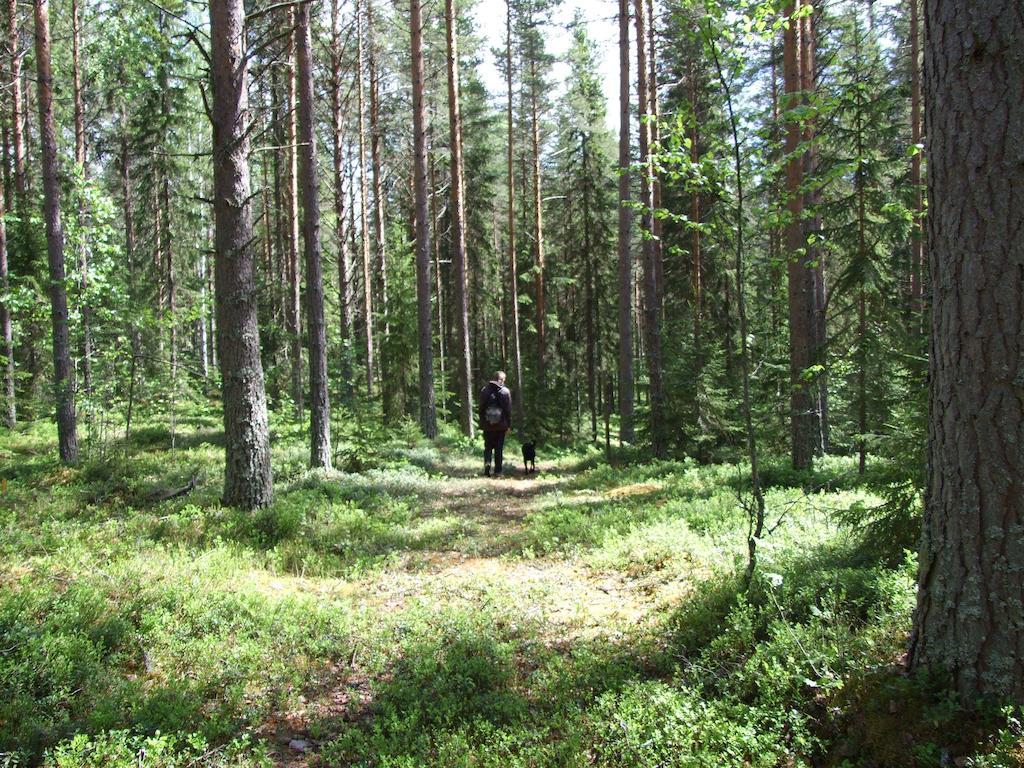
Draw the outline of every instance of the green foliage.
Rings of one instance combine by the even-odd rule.
[[[180,735],[165,735],[158,732],[150,736],[133,735],[126,731],[109,731],[91,737],[81,734],[57,746],[44,762],[45,768],[92,768],[99,765],[109,768],[134,768],[141,763],[150,768],[267,768],[272,764],[261,748],[253,746],[247,737],[239,738],[219,747],[212,748],[205,738],[198,734]]]
[[[865,551],[861,537],[834,523],[839,510],[881,503],[860,487],[852,460],[820,461],[814,474],[792,474],[781,461],[768,464],[766,502],[770,519],[784,521],[760,546],[760,572],[749,590],[740,581],[746,522],[737,494],[744,468],[687,461],[609,465],[590,453],[550,453],[534,486],[472,478],[479,456],[452,428],[433,446],[410,425],[375,433],[374,466],[361,472],[306,471],[304,428],[275,416],[276,501],[270,508],[249,514],[223,508],[217,500],[222,452],[214,420],[197,416],[172,449],[165,425],[140,425],[129,451],[67,470],[53,458],[53,430],[40,424],[1,434],[0,587],[0,680],[0,752],[10,764],[127,766],[143,749],[156,766],[259,766],[282,757],[266,726],[303,712],[303,736],[327,766],[559,766],[840,765],[848,752],[905,766],[950,753],[992,768],[1011,765],[1021,746],[1014,719],[996,713],[973,720],[968,738],[949,739],[961,710],[934,687],[889,672],[902,652],[913,599],[912,558],[887,567]],[[900,726],[912,739],[895,738],[886,714],[893,699],[902,702]],[[184,497],[161,500],[163,488],[180,486],[195,474],[198,486]],[[336,433],[345,446],[361,427],[349,422]]]

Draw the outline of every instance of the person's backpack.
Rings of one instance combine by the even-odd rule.
[[[483,412],[484,418],[484,422],[489,426],[498,426],[503,422],[504,414],[499,397],[500,389],[491,386]]]

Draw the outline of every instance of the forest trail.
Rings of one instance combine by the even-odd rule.
[[[594,644],[615,644],[645,626],[661,607],[677,603],[692,589],[692,579],[655,573],[635,577],[617,570],[594,567],[582,554],[539,554],[532,551],[538,521],[565,508],[581,508],[652,491],[655,485],[639,484],[600,490],[579,487],[576,465],[553,463],[535,474],[525,475],[520,466],[495,479],[480,475],[476,460],[460,455],[446,455],[442,464],[432,466],[429,487],[405,494],[417,507],[416,519],[428,527],[433,520],[454,534],[435,538],[428,547],[395,548],[389,566],[355,582],[330,579],[276,579],[271,589],[343,593],[357,612],[375,615],[383,625],[421,611],[472,610],[478,601],[487,602],[496,591],[516,607],[507,617],[510,628],[530,626],[528,643],[538,643],[555,653],[570,655],[579,647]],[[358,648],[347,662],[326,670],[318,686],[307,693],[293,710],[269,725],[264,733],[278,746],[273,764],[297,768],[317,766],[317,745],[341,725],[373,718],[373,690],[379,679],[361,665]]]

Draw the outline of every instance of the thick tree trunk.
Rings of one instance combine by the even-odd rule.
[[[304,245],[306,274],[306,315],[308,344],[310,391],[310,413],[311,467],[331,467],[330,409],[328,389],[326,328],[325,322],[320,233],[319,188],[316,166],[316,138],[314,122],[314,93],[310,4],[302,3],[296,7],[296,29],[295,34],[297,59],[298,129]]]
[[[69,345],[68,308],[65,287],[64,235],[60,209],[60,191],[55,123],[53,109],[53,88],[51,62],[51,47],[48,0],[34,0],[35,28],[35,40],[44,204],[49,274],[49,289],[53,330],[54,385],[60,458],[64,464],[77,464],[78,454],[73,367]]]
[[[446,0],[446,14],[448,97],[451,158],[451,211],[457,328],[458,338],[460,421],[464,435],[473,438],[475,430],[476,412],[472,390],[472,364],[470,343],[465,208],[465,200],[459,77],[455,0]]]
[[[812,362],[812,339],[814,331],[814,274],[807,264],[806,244],[803,221],[804,198],[801,189],[803,178],[803,163],[798,152],[802,138],[800,122],[790,113],[786,116],[786,190],[788,214],[786,232],[790,351],[790,413],[792,462],[795,469],[805,469],[811,465],[818,437],[814,398],[812,394],[813,383],[804,377]],[[785,14],[789,19],[784,35],[784,71],[785,109],[791,113],[801,102],[802,23],[793,17],[800,9],[802,0],[794,0],[786,6]]]
[[[644,326],[649,383],[650,438],[654,456],[661,457],[667,453],[664,432],[664,399],[662,375],[660,305],[660,287],[658,283],[657,251],[653,237],[653,170],[650,149],[650,125],[647,118],[650,104],[648,62],[647,57],[646,12],[644,0],[635,0],[634,7],[637,43],[638,95],[640,108],[639,123],[639,146],[643,169],[641,180],[642,228],[645,233],[643,244],[644,282]]]
[[[431,262],[427,178],[426,116],[424,102],[424,67],[422,45],[422,32],[423,26],[420,0],[410,0],[411,65],[413,116],[415,225],[415,244],[419,362],[419,384],[420,396],[419,411],[421,428],[428,438],[436,438],[437,428],[434,386],[431,293]]]
[[[633,262],[631,250],[632,222],[631,198],[630,91],[629,0],[619,0],[618,20],[619,24],[619,115],[620,119],[618,168],[619,174],[618,239],[618,381],[619,393],[620,443],[631,443],[635,440],[634,425],[633,314]]]
[[[210,4],[215,246],[217,256],[215,270],[219,359],[222,378],[226,448],[224,504],[250,509],[266,506],[273,500],[267,410],[259,343],[254,270],[248,136],[248,60],[243,50],[245,13],[242,0],[212,0]]]
[[[933,291],[931,323],[929,455],[916,610],[909,657],[911,667],[947,671],[964,704],[971,707],[981,696],[1018,703],[1024,700],[1024,552],[1020,532],[1024,523],[1024,322],[1024,166],[1020,161],[1020,138],[1024,133],[1024,100],[1010,96],[1024,94],[1024,63],[1019,54],[1024,35],[1024,7],[1015,0],[982,3],[957,0],[925,0],[924,102],[928,151],[928,237]]]
[[[364,110],[364,78],[363,74],[364,48],[363,23],[359,0],[356,0],[357,59],[356,68],[357,90],[358,159],[359,171],[360,206],[359,205],[363,288],[363,317],[365,337],[365,353],[367,396],[373,398],[375,360],[374,348],[373,283],[370,256],[369,221],[367,211],[368,201],[366,165]]]
[[[509,269],[511,288],[509,301],[512,315],[511,330],[513,362],[515,381],[513,392],[513,401],[517,428],[522,435],[523,423],[523,382],[519,314],[518,269],[516,248],[515,211],[514,143],[513,86],[514,76],[512,50],[512,0],[506,0],[506,67],[507,89],[507,199]]]

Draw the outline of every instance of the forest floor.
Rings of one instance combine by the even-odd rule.
[[[408,428],[387,433],[356,425],[337,425],[337,471],[308,471],[303,426],[281,419],[274,423],[275,502],[254,514],[225,509],[218,502],[222,449],[215,413],[182,422],[173,440],[161,424],[138,429],[129,445],[93,443],[83,465],[71,471],[56,464],[53,430],[40,423],[0,433],[0,732],[0,766],[44,764],[53,768],[344,766],[644,767],[926,766],[974,756],[980,733],[1010,756],[1020,739],[990,724],[966,730],[956,709],[898,671],[913,599],[913,559],[883,562],[848,521],[879,504],[846,458],[823,461],[812,474],[797,475],[769,461],[764,484],[774,532],[761,543],[758,575],[748,590],[741,584],[747,529],[742,466],[618,460],[612,465],[599,450],[541,448],[538,475],[523,476],[514,442],[507,451],[514,470],[498,480],[482,477],[478,447],[451,433],[429,444]],[[1010,766],[1011,758],[983,756],[966,766]],[[164,498],[194,477],[196,486],[177,498]]]
[[[278,591],[343,593],[359,611],[398,615],[425,605],[471,610],[475,601],[493,590],[503,591],[525,623],[538,628],[530,640],[561,654],[571,654],[575,644],[599,642],[613,643],[647,625],[659,611],[678,603],[709,570],[695,565],[699,573],[676,573],[670,578],[631,577],[623,572],[594,570],[581,556],[537,557],[528,549],[522,558],[522,542],[530,539],[528,519],[551,509],[580,508],[614,499],[650,495],[660,489],[657,482],[629,483],[600,490],[574,487],[578,479],[576,460],[558,461],[528,475],[513,460],[502,478],[481,476],[479,461],[462,454],[445,453],[442,461],[429,467],[435,480],[429,494],[410,494],[425,528],[436,522],[458,530],[459,534],[432,547],[400,551],[386,570],[352,582],[334,579],[273,578],[268,588]],[[274,764],[289,766],[319,765],[319,761],[287,745],[313,746],[308,734],[319,724],[370,717],[373,701],[371,679],[359,666],[357,653],[343,669],[338,669],[282,719],[271,724]],[[499,620],[513,627],[518,618],[514,614]]]

